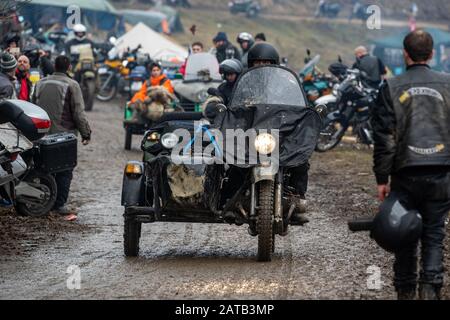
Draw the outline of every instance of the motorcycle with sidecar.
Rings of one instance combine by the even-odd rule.
[[[125,208],[124,219],[124,251],[126,256],[138,256],[142,223],[167,222],[229,223],[239,226],[248,225],[249,234],[258,238],[257,261],[271,261],[275,248],[276,235],[287,236],[289,225],[295,224],[291,219],[295,206],[289,203],[287,192],[290,169],[306,163],[314,152],[321,126],[321,116],[316,110],[309,107],[299,77],[287,68],[272,65],[253,68],[243,73],[238,80],[229,107],[219,104],[203,113],[190,112],[165,114],[158,123],[146,132],[141,147],[144,153],[143,161],[134,161],[127,163],[124,173],[122,197],[122,204]]]

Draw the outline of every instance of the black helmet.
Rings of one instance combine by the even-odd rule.
[[[259,60],[263,60],[270,61],[272,65],[273,64],[278,65],[280,64],[280,59],[279,55],[277,51],[271,44],[265,43],[258,43],[251,48],[248,53],[248,64],[249,68],[253,67],[255,61]]]
[[[420,239],[422,232],[422,219],[418,211],[414,210],[406,210],[399,201],[395,193],[391,193],[381,206],[380,211],[374,220],[372,225],[371,236],[377,243],[381,247],[387,251],[394,253],[398,252],[409,245],[416,243]]]
[[[13,42],[15,42],[17,44],[20,42],[21,38],[19,34],[12,32],[10,32],[6,34],[3,39],[3,43],[7,46],[8,46]]]
[[[220,64],[219,71],[222,75],[236,73],[234,74],[240,75],[243,71],[243,67],[242,63],[238,60],[233,58],[234,59],[228,59],[224,61]]]

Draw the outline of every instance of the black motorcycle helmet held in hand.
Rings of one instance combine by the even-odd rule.
[[[405,209],[398,199],[395,193],[391,193],[381,206],[380,211],[373,221],[371,232],[371,236],[377,243],[381,247],[387,251],[393,253],[399,252],[406,247],[419,241],[422,233],[422,219],[418,211]]]
[[[249,68],[259,65],[268,64],[280,65],[280,57],[278,51],[271,44],[267,43],[258,43],[251,48],[248,53],[248,64]]]

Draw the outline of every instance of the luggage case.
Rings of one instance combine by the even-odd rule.
[[[77,139],[75,135],[71,133],[59,133],[57,134],[49,135],[40,140],[39,143],[40,150],[38,155],[37,166],[44,171],[52,173],[56,173],[70,170],[76,167],[77,163]]]

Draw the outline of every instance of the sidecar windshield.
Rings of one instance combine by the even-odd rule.
[[[282,67],[272,65],[250,69],[240,77],[235,87],[231,104],[231,108],[242,107],[249,107],[261,105],[269,106],[274,105],[278,106],[285,105],[291,106],[306,107],[306,102],[302,88],[298,79],[293,72]]]
[[[222,78],[219,72],[219,64],[215,56],[209,53],[196,53],[198,54],[193,54],[188,58],[186,68],[186,74],[184,80],[187,81],[222,81]]]

